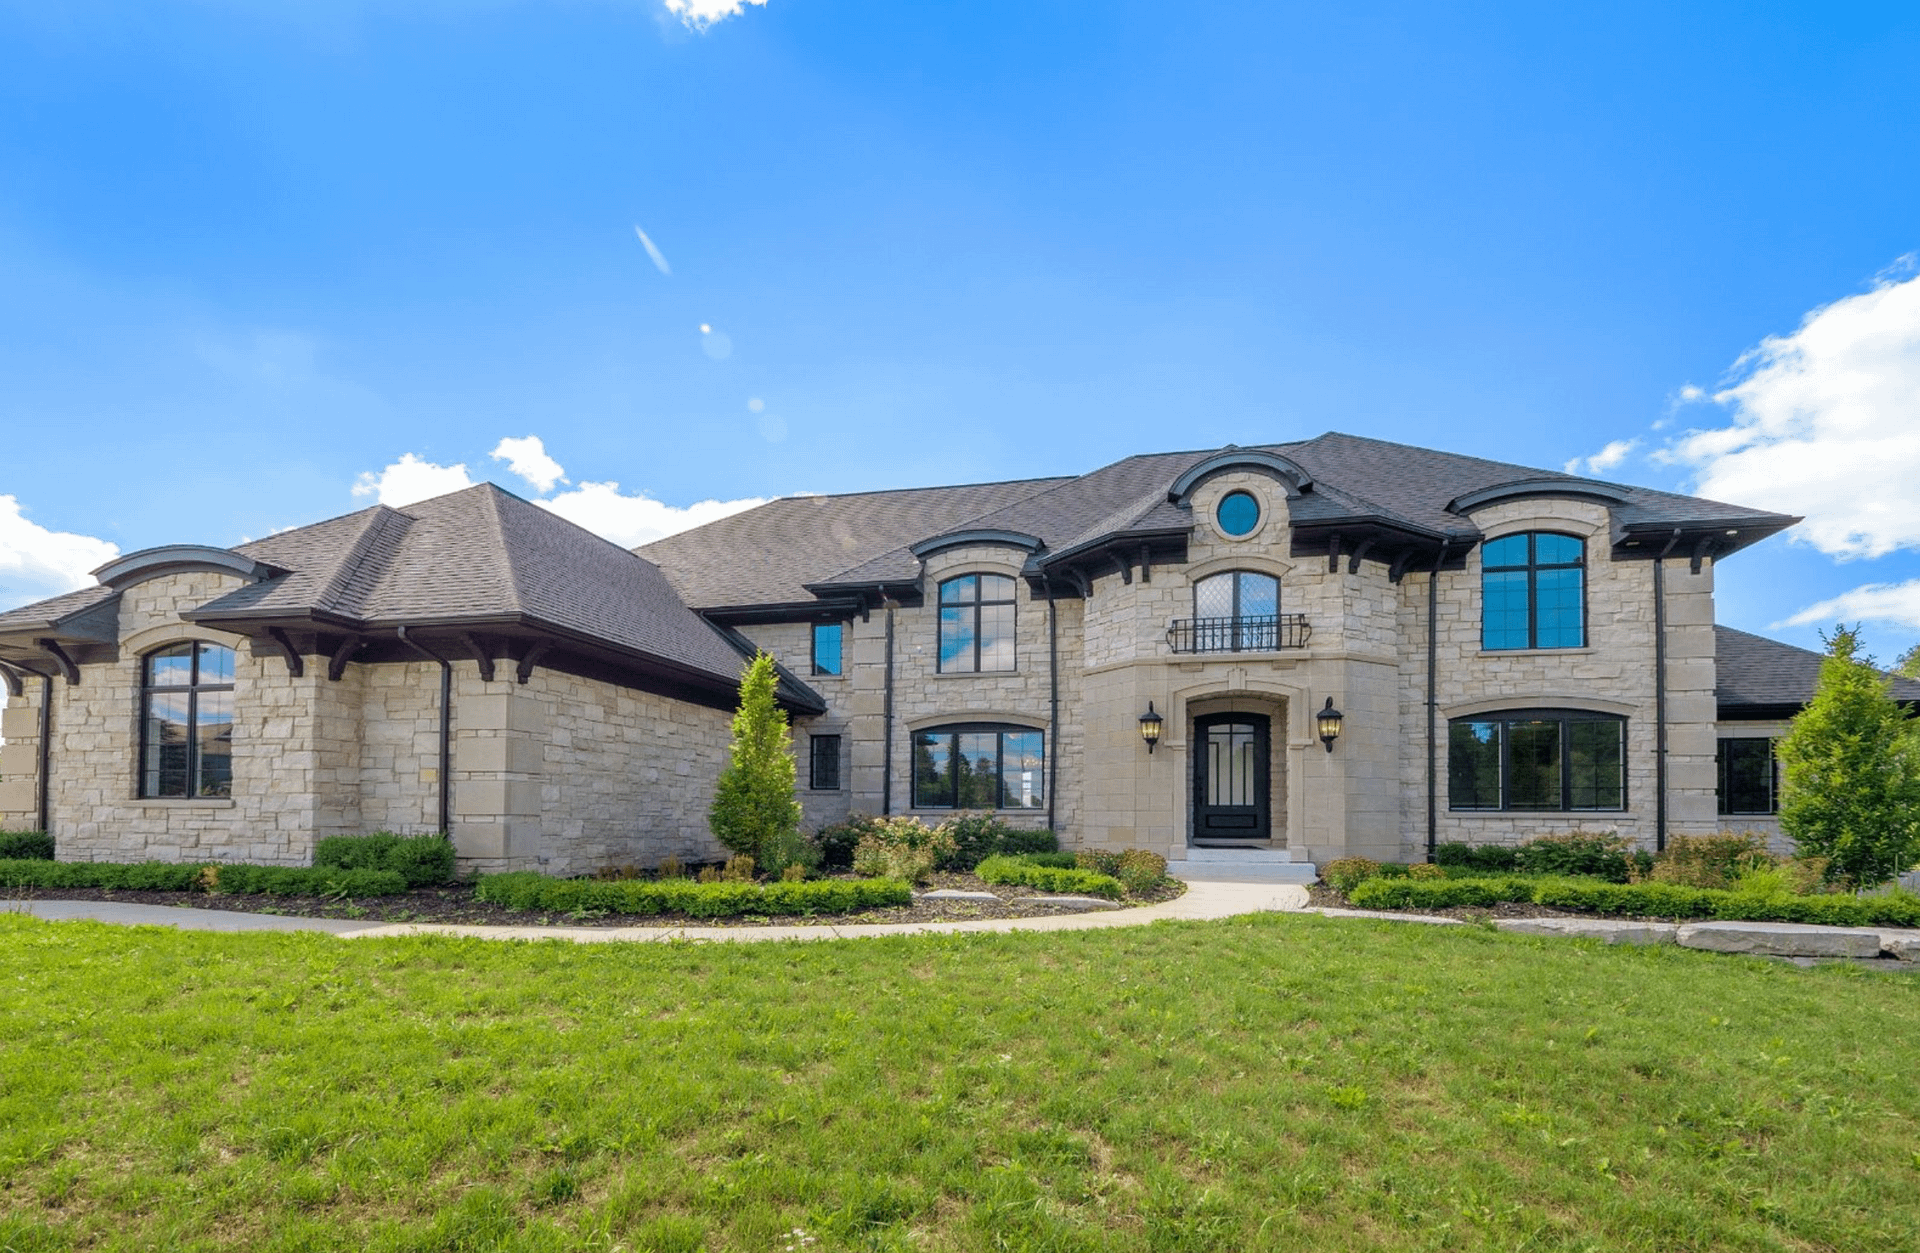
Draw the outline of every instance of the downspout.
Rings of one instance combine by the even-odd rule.
[[[1664,852],[1667,844],[1668,802],[1668,741],[1665,654],[1664,560],[1678,542],[1681,532],[1676,528],[1667,544],[1653,560],[1654,629],[1655,633],[1656,771],[1656,852]]]
[[[886,652],[884,674],[883,729],[883,783],[882,816],[892,815],[892,795],[891,788],[894,709],[895,646],[895,603],[890,597],[884,601],[886,610],[885,633]]]
[[[452,690],[452,668],[449,660],[428,649],[408,635],[406,626],[397,627],[399,641],[441,666],[439,738],[438,743],[438,814],[440,834],[451,837],[450,810],[450,777]]]
[[[50,774],[52,722],[51,705],[53,683],[51,674],[41,674],[41,698],[38,725],[37,764],[37,819],[40,832],[51,837],[50,816]]]
[[[1437,666],[1437,587],[1438,575],[1446,557],[1447,544],[1443,542],[1433,570],[1429,574],[1428,587],[1426,732],[1426,859],[1430,864],[1435,859],[1437,845],[1437,770],[1436,766]]]
[[[1046,759],[1046,773],[1048,828],[1058,837],[1056,818],[1056,806],[1059,783],[1060,742],[1058,729],[1059,699],[1056,602],[1050,584],[1047,597],[1048,617],[1050,706]]]

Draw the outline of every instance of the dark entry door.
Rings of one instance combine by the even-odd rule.
[[[1194,722],[1194,837],[1196,841],[1263,840],[1270,838],[1269,806],[1270,718],[1258,715],[1230,713],[1200,716]]]

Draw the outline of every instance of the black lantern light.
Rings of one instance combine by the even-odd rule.
[[[1160,738],[1164,720],[1154,709],[1153,702],[1150,700],[1148,712],[1138,719],[1140,734],[1151,755]]]
[[[1334,742],[1340,736],[1343,714],[1334,707],[1332,698],[1328,696],[1324,708],[1317,714],[1318,734],[1329,755],[1333,750]]]

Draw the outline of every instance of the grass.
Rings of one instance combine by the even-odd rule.
[[[803,1229],[815,1249],[1114,1250],[1912,1250],[1920,1247],[1920,1095],[1910,1071],[1920,1031],[1920,981],[1840,967],[1807,969],[1673,949],[1613,949],[1481,931],[1267,915],[1124,930],[750,945],[586,945],[185,933],[0,917],[0,1249],[785,1250]]]

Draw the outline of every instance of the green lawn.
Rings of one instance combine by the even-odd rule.
[[[0,1249],[740,1250],[781,1253],[803,1228],[817,1253],[837,1249],[1589,1249],[1920,1250],[1920,978],[1794,967],[1669,949],[1619,950],[1482,931],[1272,916],[1092,932],[729,946],[536,944],[181,933],[0,918]]]

